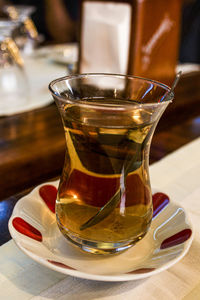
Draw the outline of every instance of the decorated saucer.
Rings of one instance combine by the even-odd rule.
[[[154,209],[153,218],[150,229],[144,238],[130,249],[118,255],[110,256],[100,256],[84,253],[70,244],[64,236],[60,232],[56,222],[55,209],[55,204],[57,191],[58,181],[38,185],[33,191],[18,201],[9,222],[9,230],[12,237],[20,249],[32,259],[45,266],[58,272],[73,276],[92,280],[107,281],[124,281],[141,279],[151,276],[167,269],[179,261],[187,252],[192,244],[193,234],[192,226],[184,209],[177,204],[175,204],[169,196],[159,191],[154,191],[153,198],[153,207]]]

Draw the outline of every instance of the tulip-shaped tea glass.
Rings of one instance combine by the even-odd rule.
[[[173,97],[169,87],[155,81],[129,76],[106,74],[83,74],[60,78],[50,83],[50,90],[58,107],[63,122],[67,146],[64,167],[60,181],[56,205],[57,223],[64,236],[73,243],[85,251],[97,254],[109,254],[118,253],[130,247],[145,236],[150,226],[152,218],[152,198],[149,175],[149,153],[152,136],[159,119],[166,107]]]

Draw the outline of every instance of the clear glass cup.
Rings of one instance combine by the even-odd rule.
[[[14,21],[18,21],[18,28],[15,33],[15,40],[17,45],[22,53],[26,55],[32,54],[33,51],[37,45],[39,41],[39,35],[35,25],[31,18],[31,15],[35,12],[35,8],[34,6],[26,5],[5,5],[3,9],[5,13],[7,13],[10,19]]]
[[[170,94],[170,88],[160,83],[146,79],[129,76],[106,74],[84,74],[60,78],[50,83],[49,87],[59,110],[63,122],[67,145],[65,161],[59,186],[56,207],[57,223],[64,236],[74,244],[85,251],[96,254],[111,254],[118,253],[127,249],[144,237],[150,226],[152,218],[152,198],[149,174],[149,153],[151,140],[158,121],[167,106],[174,96]]]
[[[24,105],[29,101],[29,87],[27,78],[24,69],[24,62],[22,58],[19,50],[16,44],[12,38],[12,33],[14,29],[18,26],[18,22],[0,20],[0,115],[6,115],[18,111],[23,110]]]

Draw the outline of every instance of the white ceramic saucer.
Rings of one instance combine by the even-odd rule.
[[[65,274],[87,279],[106,281],[124,281],[140,279],[156,274],[170,267],[180,260],[188,251],[193,239],[193,233],[191,224],[183,208],[173,203],[169,197],[161,193],[154,194],[154,217],[149,231],[145,237],[133,247],[119,255],[104,257],[84,253],[70,244],[63,236],[57,227],[54,207],[56,196],[58,182],[45,183],[35,188],[31,193],[19,200],[15,207],[12,215],[9,221],[9,230],[12,237],[20,249],[30,257],[39,263],[49,268]]]

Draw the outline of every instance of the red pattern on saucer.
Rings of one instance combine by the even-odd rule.
[[[76,269],[69,266],[60,262],[55,261],[51,260],[48,260],[48,262],[56,266],[61,267],[66,269],[75,270],[76,270]]]
[[[129,272],[126,274],[141,274],[151,272],[155,270],[155,268],[139,268],[141,269],[137,269]]]
[[[188,228],[189,229],[185,229],[171,236],[164,240],[161,244],[160,249],[164,249],[181,244],[182,243],[189,239],[192,234],[192,230]]]
[[[27,222],[21,218],[19,217],[15,217],[12,221],[13,226],[18,232],[31,238],[37,241],[42,242],[42,235],[39,230],[38,230]]]
[[[154,218],[168,205],[170,200],[169,201],[169,197],[166,194],[159,192],[157,193],[156,193],[152,196],[153,208],[153,218]]]
[[[54,213],[55,213],[55,204],[57,196],[57,188],[55,186],[51,185],[43,185],[43,186],[39,188],[39,193],[41,197],[44,201],[50,210]]]

